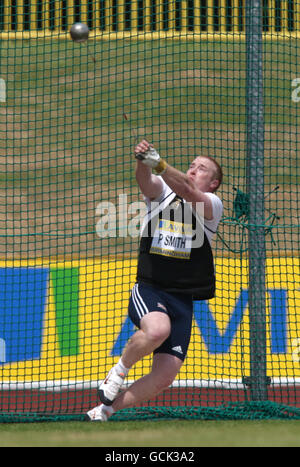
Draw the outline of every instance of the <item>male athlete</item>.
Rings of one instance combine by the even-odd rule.
[[[129,316],[138,329],[129,341],[119,362],[111,369],[106,378],[99,386],[98,393],[102,404],[87,412],[86,419],[93,421],[106,421],[116,411],[133,406],[153,398],[172,384],[182,365],[186,355],[190,339],[193,314],[193,299],[203,300],[213,298],[215,291],[215,277],[213,259],[210,243],[220,221],[223,209],[221,200],[215,193],[222,181],[222,170],[215,160],[207,156],[199,156],[194,159],[186,174],[167,164],[148,141],[144,140],[135,147],[135,156],[137,160],[136,179],[143,194],[148,208],[141,235],[136,283],[132,290],[129,305]],[[153,353],[153,360],[151,372],[133,383],[129,388],[122,392],[120,390],[132,366],[146,356]],[[195,240],[201,229],[202,234]]]

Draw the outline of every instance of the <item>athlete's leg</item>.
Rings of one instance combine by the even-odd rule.
[[[162,353],[158,353],[153,356],[152,372],[138,380],[116,398],[112,406],[113,410],[115,411],[134,406],[144,401],[152,399],[161,392],[170,386],[176,377],[184,361],[173,355]]]
[[[171,329],[171,322],[169,317],[166,313],[154,311],[144,315],[140,322],[140,328],[132,337],[128,343],[118,364],[112,368],[104,381],[100,385],[98,389],[98,394],[101,401],[107,405],[111,405],[117,396],[121,388],[129,370],[133,365],[144,357],[150,354],[162,344],[169,336]]]
[[[153,356],[153,363],[151,373],[141,378],[135,382],[127,389],[116,397],[112,405],[106,405],[102,404],[91,409],[86,415],[86,419],[89,421],[107,421],[110,416],[116,411],[138,405],[142,402],[152,399],[162,391],[170,386],[174,380],[180,369],[183,361],[174,355],[163,353],[158,353]]]
[[[166,313],[153,311],[142,318],[140,324],[140,328],[132,337],[129,341],[122,355],[122,360],[125,367],[130,368],[145,356],[149,355],[167,339],[171,330],[171,324],[169,316]]]

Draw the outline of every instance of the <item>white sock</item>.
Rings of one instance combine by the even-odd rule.
[[[130,368],[125,367],[123,363],[122,359],[121,357],[118,363],[117,363],[115,367],[118,372],[123,373],[124,373],[125,376],[127,376],[129,371],[130,371]]]

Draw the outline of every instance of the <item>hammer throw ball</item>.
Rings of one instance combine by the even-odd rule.
[[[87,25],[83,23],[77,22],[72,25],[70,29],[70,33],[71,37],[74,42],[79,43],[87,41],[89,36],[89,29]]]

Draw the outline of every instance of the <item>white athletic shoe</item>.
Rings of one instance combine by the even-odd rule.
[[[105,380],[101,384],[98,389],[98,394],[100,399],[103,404],[110,406],[113,402],[117,396],[124,382],[125,377],[125,373],[118,373],[114,367],[113,367],[108,374]]]
[[[105,408],[103,404],[100,405],[95,407],[86,413],[85,419],[88,421],[96,421],[105,422],[107,421],[109,417],[109,413],[105,410]]]

